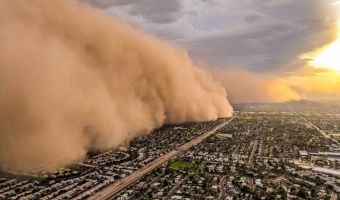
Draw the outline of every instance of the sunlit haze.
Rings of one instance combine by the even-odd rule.
[[[319,53],[310,63],[312,65],[316,67],[327,68],[337,71],[340,71],[340,39],[339,37],[336,41],[322,49]]]

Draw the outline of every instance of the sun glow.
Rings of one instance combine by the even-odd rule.
[[[331,69],[336,71],[340,71],[340,35],[337,40],[328,46],[324,48],[318,53],[314,59],[310,61],[310,64],[316,67],[321,68],[326,68]]]
[[[335,71],[338,73],[340,72],[340,19],[336,24],[336,28],[338,31],[338,36],[336,40],[330,44],[319,49],[313,52],[310,52],[305,54],[300,58],[310,60],[309,63],[310,65],[315,67],[316,68],[323,68]]]

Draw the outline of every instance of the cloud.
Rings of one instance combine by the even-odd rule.
[[[278,7],[285,6],[291,4],[295,3],[294,2],[294,0],[264,0],[263,2],[265,3],[263,4],[269,7]]]
[[[168,23],[175,21],[180,17],[182,6],[182,0],[176,0],[166,1],[162,0],[158,1],[148,0],[140,0],[136,1],[128,0],[81,0],[90,4],[100,8],[107,9],[114,6],[118,6],[126,11],[130,15],[139,18],[143,18],[148,21],[159,24]]]
[[[255,23],[260,22],[268,18],[268,16],[258,12],[252,10],[248,11],[248,14],[243,18],[246,22],[251,23]]]
[[[289,71],[300,67],[305,64],[299,60],[299,55],[317,48],[334,39],[335,18],[336,14],[329,4],[331,0],[301,0],[297,1],[287,0],[255,0],[227,1],[217,0],[205,1],[201,0],[189,1],[164,1],[160,0],[150,6],[148,1],[129,1],[126,7],[113,4],[105,9],[106,13],[120,17],[136,25],[141,29],[155,34],[177,46],[187,49],[194,59],[207,63],[212,66],[227,68],[231,66],[238,66],[251,71],[262,72],[282,70]],[[97,4],[102,1],[96,0]]]
[[[298,32],[301,27],[297,27],[291,24],[282,22],[283,23],[278,23],[258,25],[249,29],[239,28],[228,32],[195,39],[185,42],[186,46],[189,46],[189,51],[194,57],[202,59],[213,66],[225,67],[226,66],[238,66],[248,70],[263,71],[268,71],[270,67],[281,66],[288,61],[286,60],[281,60],[286,56],[283,51],[285,51],[283,47],[285,44],[278,38],[284,38],[291,34]]]

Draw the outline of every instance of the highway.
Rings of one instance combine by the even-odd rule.
[[[339,145],[338,141],[334,138],[333,138],[324,131],[322,130],[307,119],[298,113],[293,109],[289,106],[289,109],[295,114],[306,121],[306,123],[307,123],[315,129],[326,138],[330,139],[335,143],[338,145]]]
[[[316,126],[311,122],[304,117],[298,113],[293,109],[289,106],[290,110],[296,115],[305,120],[306,122],[307,123],[314,128],[321,134],[326,138],[330,138],[330,136],[328,135],[323,131]]]
[[[110,186],[99,192],[90,197],[89,200],[104,200],[109,199],[119,192],[133,183],[145,175],[164,163],[168,161],[176,156],[180,153],[187,150],[192,147],[200,143],[213,134],[218,130],[229,124],[229,123],[238,116],[234,115],[231,119],[214,127],[213,129],[202,134],[188,142],[182,145],[176,149],[171,151],[156,159],[140,169],[132,173],[126,177],[115,182]]]

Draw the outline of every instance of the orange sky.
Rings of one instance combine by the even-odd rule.
[[[300,93],[302,98],[305,98],[319,100],[333,100],[335,101],[340,100],[340,1],[335,2],[329,5],[335,8],[338,20],[337,27],[338,25],[338,37],[332,42],[321,47],[317,49],[312,52],[308,52],[300,56],[303,59],[307,59],[309,60],[308,64],[310,65],[304,67],[301,74],[293,76],[289,76],[286,80],[287,84],[296,89]]]
[[[300,57],[303,59],[309,59],[308,65],[303,69],[301,74],[294,76],[290,76],[286,79],[286,83],[297,89],[303,98],[318,100],[325,100],[323,99],[331,100],[340,99],[340,37],[340,33],[337,39],[331,43],[324,46],[312,52],[308,52]]]

